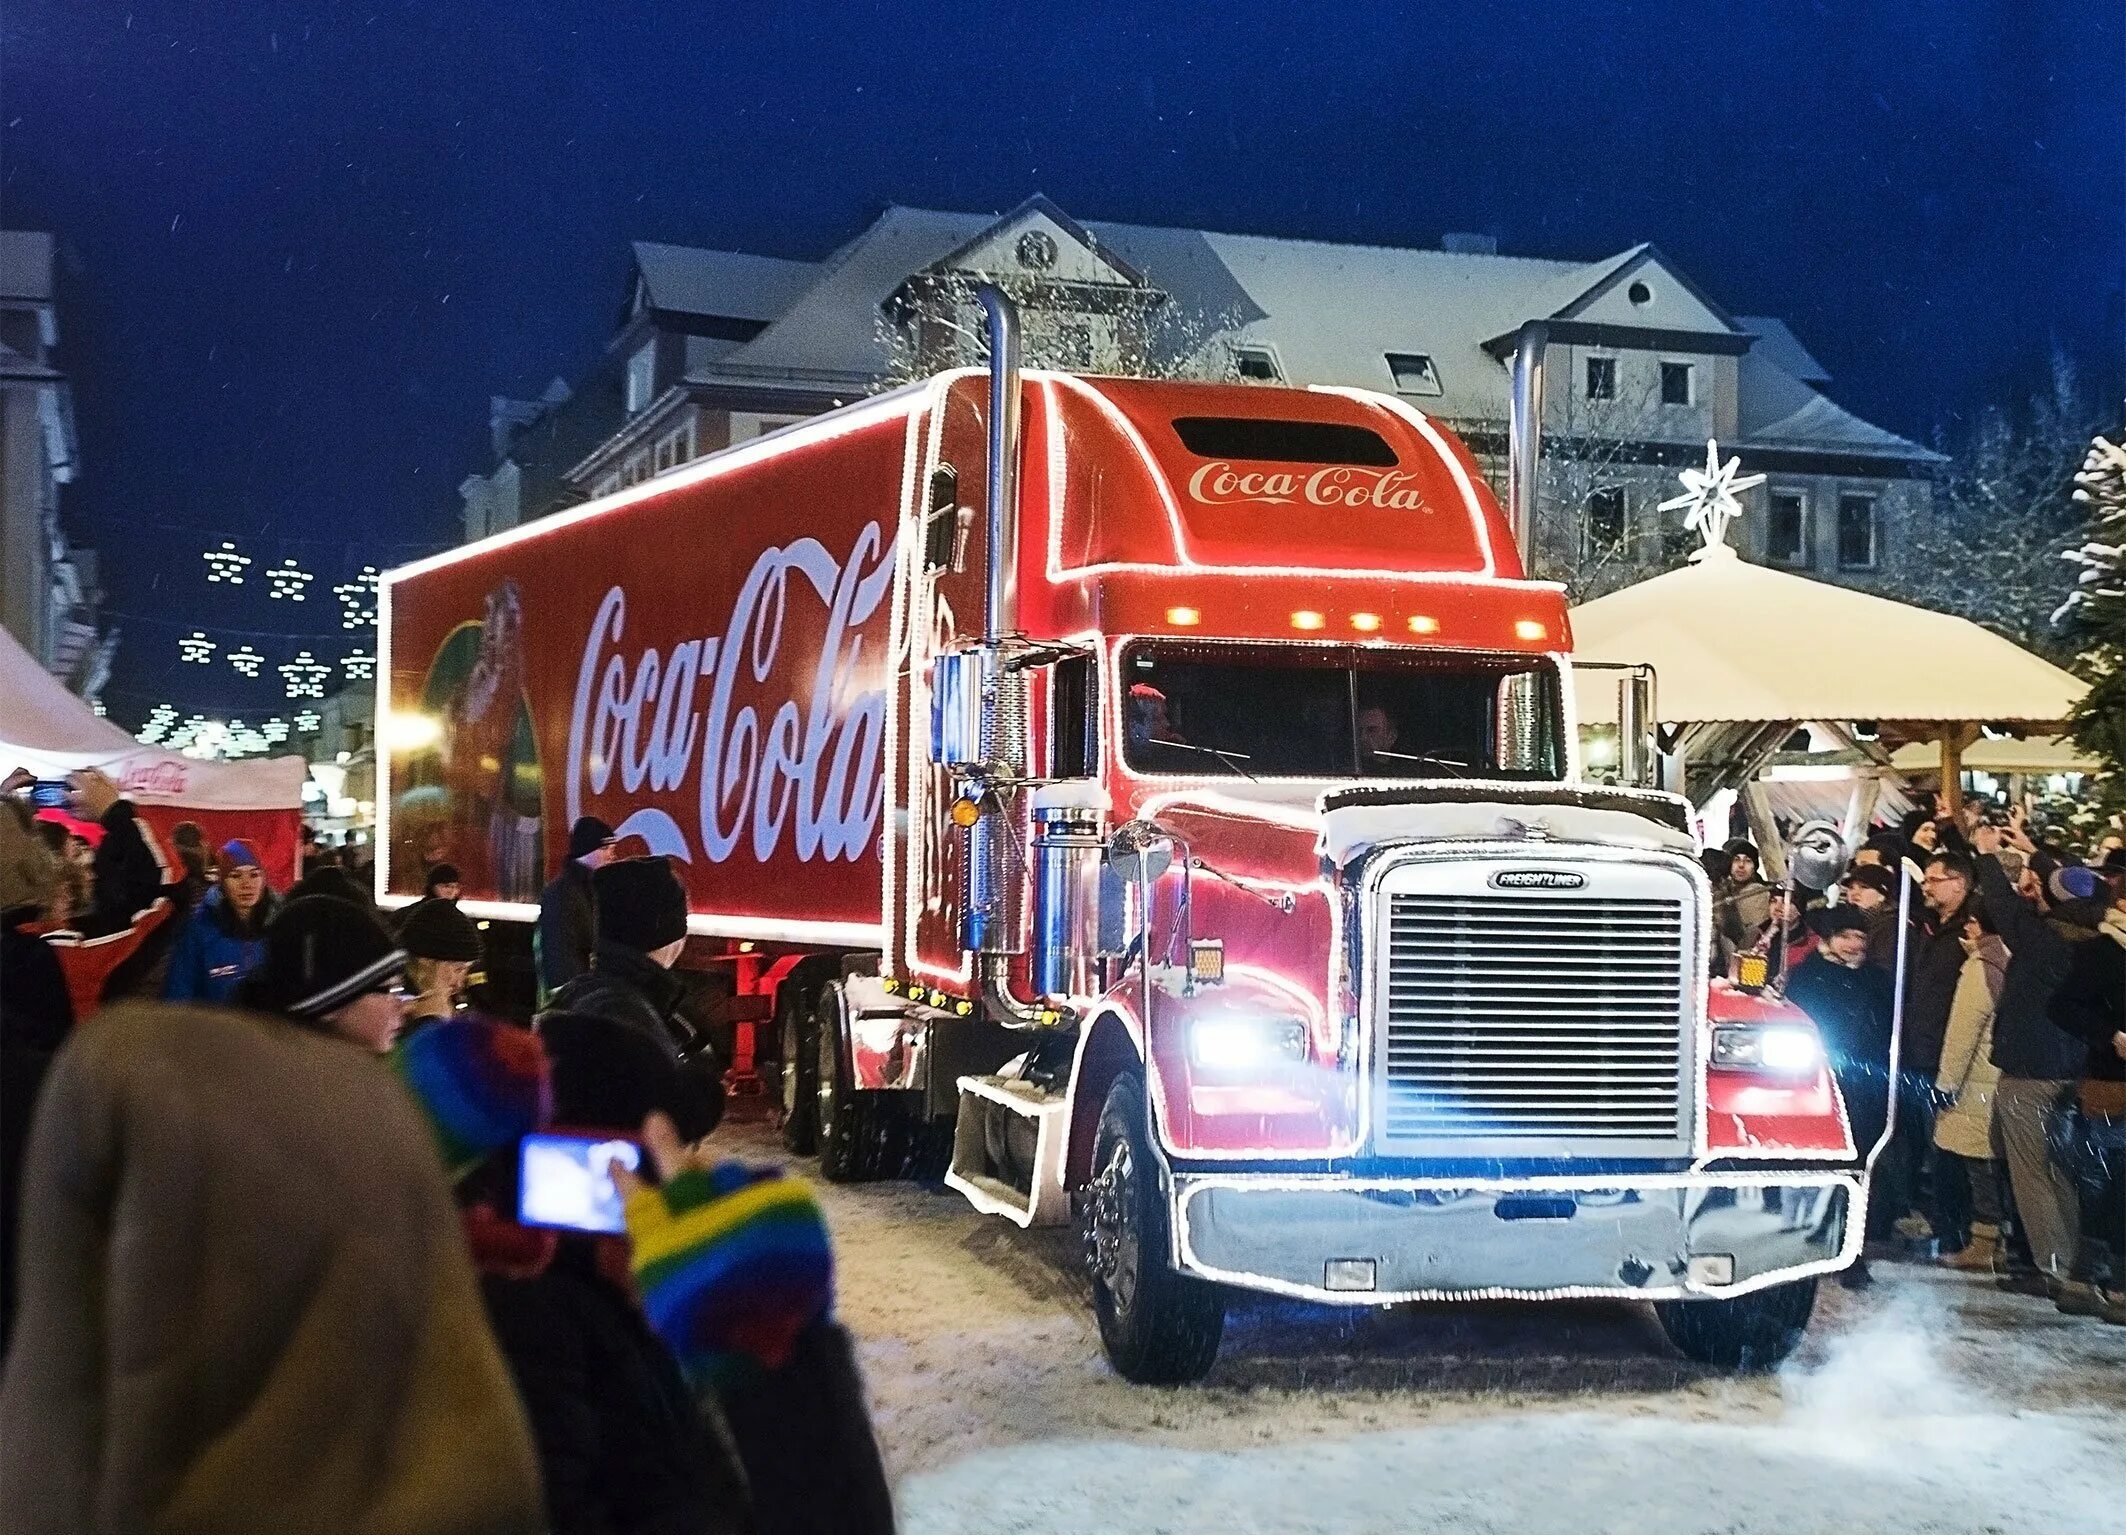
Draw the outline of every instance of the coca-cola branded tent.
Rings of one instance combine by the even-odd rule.
[[[201,761],[136,741],[45,672],[10,633],[0,629],[0,775],[22,766],[41,779],[59,779],[78,769],[97,768],[114,778],[167,848],[172,827],[185,820],[197,822],[211,847],[241,835],[256,843],[273,884],[284,887],[299,874],[301,789],[308,768],[299,755],[230,762]]]

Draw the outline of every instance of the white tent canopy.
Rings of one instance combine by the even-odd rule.
[[[1661,724],[1828,719],[1938,723],[1993,722],[2056,724],[2072,713],[2086,687],[2070,673],[1967,620],[1745,562],[1724,545],[1714,545],[1697,562],[1576,607],[1570,615],[1576,653],[1585,660],[1652,664],[1657,676],[1657,713]],[[1614,679],[1596,672],[1583,687],[1583,718],[1613,714]]]
[[[2039,736],[2026,739],[1980,739],[1962,750],[1960,759],[1963,769],[1996,775],[2019,774],[2095,774],[2103,765],[2065,739],[2053,736]],[[1925,743],[1912,743],[1898,749],[1890,760],[1900,772],[1932,772],[1939,767],[1938,753]]]
[[[228,762],[202,761],[140,743],[91,708],[38,665],[12,634],[0,629],[0,775],[21,765],[40,778],[55,779],[82,768],[98,768],[111,776],[135,801],[201,810],[297,810],[307,764],[297,755]]]

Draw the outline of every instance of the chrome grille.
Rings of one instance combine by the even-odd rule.
[[[1379,1139],[1384,1148],[1491,1154],[1647,1155],[1675,1152],[1688,1143],[1696,936],[1691,884],[1677,871],[1637,864],[1574,864],[1587,883],[1578,891],[1494,888],[1487,879],[1500,865],[1417,864],[1384,882],[1378,1022]]]

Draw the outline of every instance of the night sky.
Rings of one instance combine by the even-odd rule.
[[[2027,388],[2056,337],[2114,400],[2124,384],[2121,281],[2126,259],[2126,36],[2117,0],[1928,0],[1928,4],[1388,4],[1234,0],[1219,6],[744,4],[639,0],[220,5],[9,0],[0,16],[0,218],[61,239],[63,361],[74,379],[84,469],[62,501],[72,536],[101,550],[124,641],[109,704],[130,725],[156,700],[253,719],[288,710],[271,667],[299,642],[260,635],[262,680],[176,662],[177,627],[317,631],[328,659],[345,649],[328,589],[366,559],[385,565],[453,539],[459,479],[486,466],[486,399],[580,372],[612,333],[630,240],[643,238],[817,258],[893,202],[999,212],[1040,190],[1078,217],[1391,244],[1434,244],[1445,229],[1493,232],[1506,253],[1590,259],[1652,239],[1732,311],[1785,316],[1834,376],[1834,399],[1922,440],[1982,402]],[[204,583],[201,549],[234,535],[262,567],[290,553],[319,576],[303,608]]]

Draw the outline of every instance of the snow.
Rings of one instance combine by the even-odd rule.
[[[2126,1457],[2126,1329],[2059,1315],[2051,1306],[1938,1270],[1878,1264],[1879,1285],[1859,1295],[1826,1286],[1802,1353],[1775,1377],[1735,1378],[1687,1362],[1669,1350],[1647,1308],[1610,1304],[1429,1306],[1374,1312],[1245,1299],[1235,1306],[1216,1368],[1202,1386],[1159,1390],[1122,1383],[1103,1362],[1071,1233],[1012,1229],[931,1188],[884,1184],[822,1190],[837,1243],[841,1315],[859,1337],[878,1428],[908,1535],[1118,1530],[1140,1535],[1425,1531],[1433,1535],[1844,1535],[2007,1535],[2044,1529],[2126,1535],[2117,1468]],[[743,1127],[746,1153],[765,1152],[763,1131]]]

